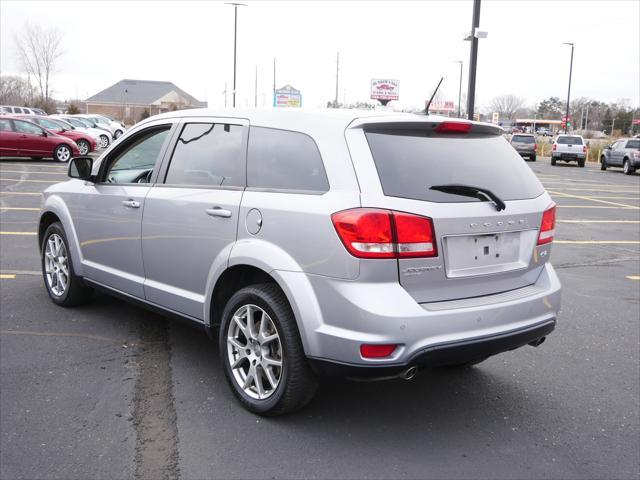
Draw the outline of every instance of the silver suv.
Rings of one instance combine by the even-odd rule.
[[[81,304],[98,288],[164,313],[188,319],[218,339],[220,358],[230,387],[245,408],[263,415],[281,414],[303,407],[314,395],[317,375],[339,375],[354,378],[413,377],[420,367],[475,364],[492,355],[529,344],[537,347],[554,328],[560,304],[560,283],[549,261],[555,223],[555,206],[539,181],[494,125],[389,112],[325,111],[213,111],[204,109],[169,113],[149,118],[125,133],[94,163],[90,157],[74,158],[69,169],[70,180],[46,189],[38,228],[44,279],[51,300],[62,307]]]

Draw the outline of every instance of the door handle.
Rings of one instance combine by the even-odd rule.
[[[139,208],[140,206],[140,202],[130,199],[122,202],[122,203],[125,207],[132,208]]]
[[[229,218],[233,215],[231,211],[226,209],[222,209],[221,207],[212,207],[214,208],[206,209],[205,211],[207,215],[215,217]]]

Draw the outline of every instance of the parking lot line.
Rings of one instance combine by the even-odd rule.
[[[6,235],[25,236],[33,236],[37,235],[37,232],[20,232],[4,231],[0,231],[0,235]]]
[[[36,195],[38,196],[42,195],[42,192],[27,192],[7,191],[0,191],[0,195]]]
[[[573,220],[557,220],[558,223],[574,223],[578,224],[589,223],[593,223],[602,224],[600,223],[609,224],[640,224],[640,221],[634,220],[596,220],[577,219]]]
[[[41,208],[33,207],[4,207],[0,206],[0,211],[6,211],[4,210],[11,211],[39,211],[40,209]]]
[[[598,195],[594,196],[590,196],[590,198],[595,199],[605,199],[610,200],[608,199],[619,200],[621,199],[626,200],[640,200],[640,197],[635,196],[603,196]]]
[[[21,171],[0,169],[0,173],[17,173],[38,174],[59,175],[67,176],[67,172],[56,172],[34,171]]]
[[[611,244],[613,245],[618,244],[622,245],[626,244],[633,245],[640,245],[640,240],[553,240],[555,241],[552,243],[563,244],[588,245],[590,244],[599,245],[604,245]]]
[[[0,279],[15,279],[16,277],[16,275],[14,274],[0,274]]]
[[[59,183],[58,181],[46,180],[25,179],[15,178],[11,178],[1,177],[0,181],[8,181],[26,183]]]
[[[640,207],[636,206],[618,203],[608,201],[600,199],[595,199],[589,196],[584,196],[572,194],[568,194],[556,191],[548,190],[548,193],[555,195],[559,195],[563,197],[580,199],[590,201],[623,207],[640,210]]]
[[[634,280],[640,280],[640,276],[626,276],[627,279]]]
[[[68,169],[67,165],[52,165],[34,164],[10,162],[1,162],[0,165],[7,166],[15,167],[34,168],[42,168],[63,169]]]

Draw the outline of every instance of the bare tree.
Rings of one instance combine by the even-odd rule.
[[[33,94],[31,86],[26,80],[18,76],[8,76],[0,76],[0,104],[21,106],[30,104],[32,100]]]
[[[505,117],[510,120],[514,119],[515,114],[525,103],[524,99],[511,94],[504,95],[498,96],[492,100],[491,105],[490,105],[492,112],[498,112],[501,117]]]
[[[25,71],[30,78],[33,77],[39,89],[41,98],[46,102],[49,102],[51,92],[50,83],[51,76],[55,71],[56,64],[62,53],[62,34],[57,28],[53,27],[45,29],[39,26],[26,22],[20,34],[16,35],[14,39],[18,56],[21,63]]]

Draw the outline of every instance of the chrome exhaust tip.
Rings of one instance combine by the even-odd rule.
[[[546,339],[546,337],[544,336],[540,338],[529,343],[530,346],[537,347],[541,345]]]
[[[418,373],[418,369],[416,366],[412,366],[406,370],[401,374],[400,373],[400,378],[401,378],[408,381],[412,380],[417,374]]]

